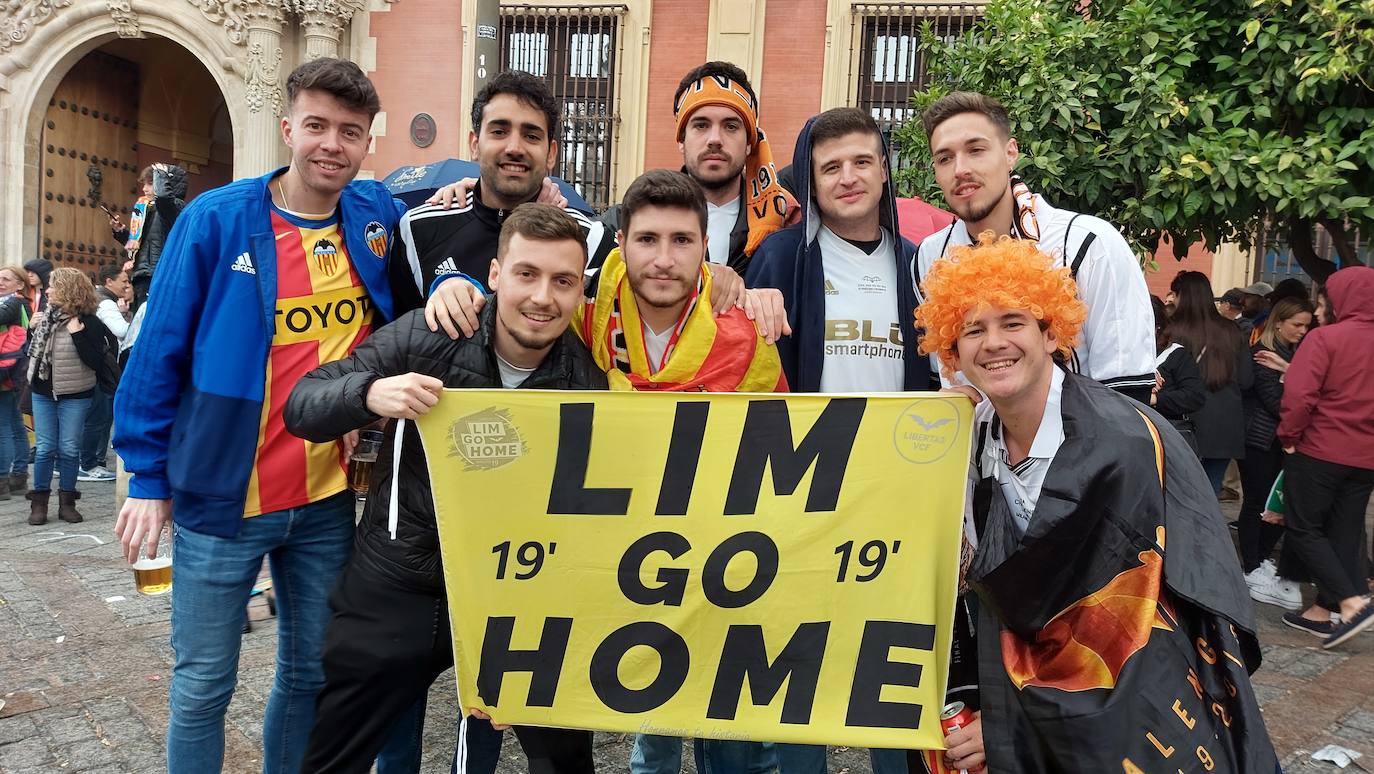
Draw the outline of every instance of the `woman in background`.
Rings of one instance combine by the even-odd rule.
[[[59,518],[70,523],[79,523],[84,519],[75,506],[79,495],[76,489],[79,450],[86,415],[107,350],[117,351],[118,342],[94,313],[97,305],[94,286],[83,272],[69,267],[53,270],[48,295],[48,309],[32,323],[28,373],[32,397],[37,450],[34,466],[33,489],[26,495],[31,502],[29,525],[41,525],[47,522],[52,477],[55,463],[59,478]]]
[[[1243,458],[1245,454],[1242,392],[1250,387],[1253,377],[1252,358],[1243,334],[1234,323],[1222,317],[1216,308],[1209,279],[1201,272],[1185,271],[1177,274],[1170,286],[1177,299],[1176,310],[1170,320],[1169,328],[1172,339],[1183,346],[1195,360],[1207,391],[1206,400],[1202,408],[1191,414],[1198,441],[1198,453],[1214,491],[1219,493],[1229,460]]]
[[[1191,414],[1202,408],[1207,398],[1207,393],[1193,356],[1182,345],[1172,341],[1165,303],[1155,296],[1150,296],[1155,319],[1157,384],[1151,397],[1151,406],[1170,421],[1196,452],[1197,448],[1196,430],[1192,423]]]
[[[1251,350],[1254,360],[1262,364],[1273,362],[1277,367],[1257,368],[1251,386],[1244,394],[1246,456],[1239,461],[1243,498],[1238,519],[1239,543],[1242,567],[1252,599],[1292,610],[1301,609],[1301,593],[1296,582],[1281,577],[1270,557],[1283,532],[1282,525],[1263,521],[1261,516],[1273,485],[1283,466],[1284,455],[1276,437],[1283,391],[1283,375],[1299,343],[1312,325],[1316,307],[1306,299],[1285,298],[1278,301],[1270,311]]]

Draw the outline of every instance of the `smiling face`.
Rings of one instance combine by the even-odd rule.
[[[348,108],[329,92],[307,88],[298,94],[281,123],[282,138],[293,153],[288,174],[292,174],[290,207],[299,211],[319,213],[332,211],[342,190],[355,178],[368,151],[371,119],[366,111]]]
[[[1046,389],[1054,367],[1052,356],[1059,346],[1053,330],[1042,329],[1039,322],[1027,310],[1012,310],[999,307],[985,307],[969,311],[965,316],[964,325],[957,339],[955,365],[971,383],[990,398],[999,411],[1038,399],[1042,389]]]
[[[537,366],[552,345],[570,325],[576,305],[583,299],[582,284],[585,255],[583,245],[571,240],[535,240],[518,233],[511,236],[504,254],[492,261],[488,284],[496,293],[496,326],[494,346],[509,363],[524,367]]]
[[[688,174],[705,189],[714,190],[737,184],[751,147],[744,120],[736,110],[718,105],[706,105],[693,112],[687,122],[679,146]]]
[[[865,132],[853,132],[817,143],[812,150],[812,171],[817,204],[823,216],[823,221],[833,229],[835,225],[869,223],[876,228],[878,221],[878,209],[887,175],[887,167],[878,136]]]
[[[557,143],[549,137],[546,117],[542,111],[513,94],[497,94],[483,108],[481,126],[470,135],[470,150],[473,158],[479,162],[483,197],[492,197],[487,205],[508,208],[532,200],[553,168],[557,152]]]
[[[989,118],[980,113],[968,112],[954,115],[938,125],[929,137],[936,178],[950,207],[958,216],[971,224],[980,224],[987,219],[1001,206],[1007,210],[1007,224],[1011,218],[1011,195],[1008,181],[1019,155],[1016,141],[1005,136]]]
[[[627,276],[641,314],[650,325],[660,332],[666,327],[664,323],[675,321],[698,284],[706,247],[698,213],[686,208],[649,205],[636,210],[622,235],[621,248]]]

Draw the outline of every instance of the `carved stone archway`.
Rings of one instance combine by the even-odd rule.
[[[8,260],[33,258],[37,249],[37,186],[40,163],[38,130],[48,101],[74,62],[115,38],[163,37],[179,44],[199,60],[209,72],[230,106],[233,141],[233,177],[258,175],[285,161],[279,131],[284,77],[297,63],[320,56],[338,56],[354,17],[369,0],[0,0],[0,182],[0,248]]]

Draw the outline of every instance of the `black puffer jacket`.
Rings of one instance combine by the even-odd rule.
[[[185,205],[188,184],[186,171],[179,166],[167,164],[154,168],[153,175],[154,201],[145,216],[145,223],[129,280],[139,283],[150,283],[167,237]],[[129,237],[128,228],[113,233],[117,242],[124,243]]]
[[[491,341],[497,303],[492,296],[481,314],[481,329],[472,337],[452,341],[445,333],[429,331],[422,310],[411,311],[374,333],[348,358],[321,366],[303,377],[294,388],[285,407],[285,424],[291,432],[310,441],[327,442],[380,419],[366,409],[366,393],[375,379],[415,372],[437,377],[449,388],[500,388],[502,384]],[[368,501],[356,535],[355,558],[395,582],[422,591],[441,591],[444,585],[433,502],[422,441],[413,423],[407,423],[402,453],[399,516],[396,540],[392,540],[387,527],[392,471],[390,463],[396,423],[391,421],[374,470]],[[556,342],[546,358],[520,387],[571,390],[606,390],[608,381],[579,340],[569,330]]]
[[[1247,447],[1267,450],[1274,444],[1280,417],[1280,406],[1283,394],[1283,385],[1280,381],[1281,373],[1257,364],[1254,367],[1254,377],[1250,388],[1243,393],[1245,420],[1245,443]],[[1292,348],[1276,340],[1276,347],[1272,350],[1259,342],[1250,348],[1252,356],[1262,351],[1272,351],[1286,361],[1291,362],[1294,353]]]

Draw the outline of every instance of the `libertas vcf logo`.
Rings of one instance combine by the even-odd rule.
[[[465,470],[487,470],[497,468],[514,461],[524,454],[527,449],[526,445],[507,410],[498,410],[493,407],[458,419],[450,426],[450,457],[460,457],[465,463]]]
[[[953,447],[960,434],[961,424],[959,413],[953,402],[943,398],[931,398],[912,403],[902,413],[893,430],[894,445],[901,456],[911,462],[918,464],[927,464],[940,460]]]

